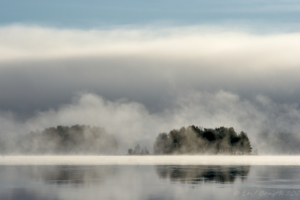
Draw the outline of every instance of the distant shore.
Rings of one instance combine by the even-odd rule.
[[[67,155],[65,156],[0,156],[0,165],[300,165],[300,156],[231,156],[209,156],[187,155],[161,156],[155,156],[151,155],[147,156],[130,156],[126,155],[104,156],[92,156],[88,155],[72,156]]]

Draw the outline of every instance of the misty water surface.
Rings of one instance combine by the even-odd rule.
[[[169,200],[176,199],[299,199],[300,195],[300,166],[201,166],[177,166],[173,165],[147,166],[132,166],[0,166],[0,199],[30,199],[34,200],[41,199],[55,199],[59,200],[68,199],[126,199],[130,200],[139,199],[153,200],[158,199]]]

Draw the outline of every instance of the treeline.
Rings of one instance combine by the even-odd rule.
[[[6,142],[1,149],[2,153],[11,154],[108,154],[113,153],[117,150],[118,144],[116,139],[113,135],[109,134],[102,128],[83,125],[75,125],[70,127],[66,126],[60,126],[48,128],[42,131],[36,131],[19,137],[11,141]]]
[[[78,154],[114,154],[119,146],[114,135],[109,134],[102,128],[83,125],[75,125],[73,126],[60,126],[47,128],[42,131],[37,131],[21,136],[9,141],[0,141],[0,152],[3,154],[59,154],[63,155]],[[155,155],[168,154],[251,154],[252,150],[248,135],[244,132],[236,133],[234,129],[222,127],[213,129],[202,128],[194,126],[190,126],[186,128],[183,127],[179,130],[173,130],[168,133],[160,133],[155,140],[153,147],[153,152]],[[128,155],[146,155],[150,154],[146,147],[142,148],[140,145],[136,145],[134,149],[128,149]]]
[[[139,144],[137,145],[136,145],[134,149],[128,149],[128,154],[131,155],[148,155],[150,154],[146,147],[142,148],[141,148]]]
[[[233,128],[227,128],[223,127],[212,129],[207,129],[194,126],[190,126],[186,128],[184,127],[179,130],[173,130],[168,133],[160,133],[157,137],[154,143],[154,154],[251,154],[252,148],[249,139],[246,133],[242,131],[240,134],[237,134]]]

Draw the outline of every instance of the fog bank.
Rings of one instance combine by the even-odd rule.
[[[183,126],[196,125],[203,127],[234,127],[237,132],[243,131],[247,133],[252,145],[253,149],[258,149],[259,154],[289,154],[290,152],[279,148],[280,144],[280,140],[278,137],[276,147],[271,141],[260,135],[262,132],[275,133],[289,132],[293,138],[290,142],[297,146],[300,142],[298,132],[299,128],[300,112],[294,105],[286,104],[276,104],[266,97],[262,96],[258,96],[253,102],[241,99],[238,95],[223,91],[212,94],[206,93],[195,93],[173,100],[176,106],[172,109],[166,109],[154,114],[149,112],[145,106],[137,102],[132,102],[122,99],[115,101],[106,100],[99,96],[91,93],[80,94],[73,98],[72,102],[61,106],[56,110],[52,109],[44,112],[38,112],[32,117],[23,122],[15,119],[13,113],[5,113],[1,115],[1,138],[11,138],[26,134],[32,131],[41,130],[59,125],[70,126],[77,124],[95,126],[104,128],[110,133],[116,136],[119,146],[119,153],[124,154],[128,148],[134,146],[138,143],[150,150],[150,154],[156,137],[160,133],[183,127]],[[286,145],[284,140],[282,140],[282,145]],[[276,138],[276,133],[271,135]]]
[[[160,133],[192,125],[210,128],[224,127],[234,127],[237,132],[246,131],[254,149],[258,148],[259,154],[298,154],[298,151],[291,152],[274,146],[271,141],[286,145],[287,141],[282,141],[276,133],[285,133],[292,134],[288,143],[295,147],[300,143],[299,134],[300,127],[299,90],[300,59],[298,55],[300,44],[299,33],[287,33],[281,32],[261,34],[236,28],[200,26],[159,28],[155,27],[131,27],[106,30],[95,29],[85,30],[22,25],[0,26],[0,111],[1,137],[12,137],[58,125],[71,126],[76,124],[102,127],[117,137],[121,154],[138,143],[151,151],[155,137]],[[272,138],[260,136],[264,132],[272,133]]]
[[[4,157],[0,157],[0,165],[248,165],[300,165],[300,161],[299,156],[6,156]]]

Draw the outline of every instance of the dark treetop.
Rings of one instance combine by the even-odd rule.
[[[116,140],[114,136],[107,133],[103,128],[86,126],[87,125],[75,125],[70,127],[66,126],[60,126],[48,128],[42,131],[36,131],[19,137],[12,141],[6,143],[4,149],[5,153],[22,154],[107,154],[114,153],[118,145]]]
[[[186,128],[184,127],[179,130],[173,130],[168,133],[161,133],[158,135],[154,144],[154,154],[250,154],[252,149],[247,134],[242,131],[239,135],[236,133],[233,128],[227,128],[223,127],[212,129],[207,129],[194,126],[190,126]]]

